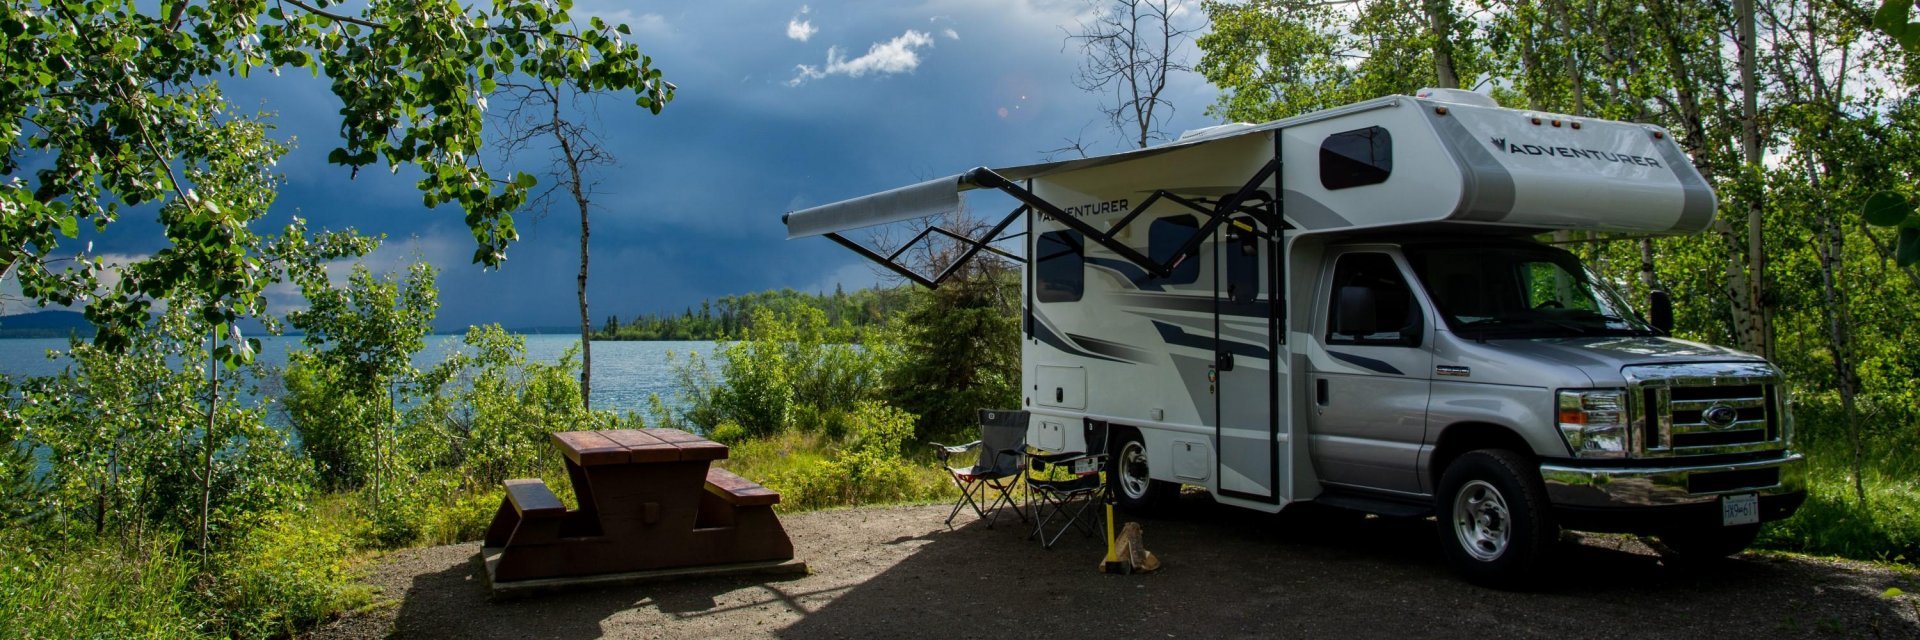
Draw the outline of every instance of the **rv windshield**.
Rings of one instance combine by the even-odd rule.
[[[1613,290],[1596,279],[1571,253],[1543,246],[1501,245],[1408,247],[1405,254],[1452,332],[1483,338],[1656,335]]]

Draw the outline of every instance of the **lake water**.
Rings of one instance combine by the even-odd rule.
[[[593,408],[620,411],[644,412],[649,395],[656,393],[671,403],[675,397],[668,357],[669,351],[682,361],[690,351],[706,356],[712,355],[714,343],[702,341],[645,342],[631,341],[594,343]],[[47,359],[48,350],[64,350],[68,344],[66,338],[53,339],[0,339],[0,373],[12,376],[40,376],[58,373],[70,361]],[[526,335],[527,359],[557,363],[564,350],[579,343],[578,337],[558,335]],[[447,355],[464,347],[460,335],[438,335],[428,337],[427,347],[415,356],[415,365],[423,368],[442,361]],[[289,350],[300,347],[299,337],[264,337],[259,359],[275,367],[285,366]]]

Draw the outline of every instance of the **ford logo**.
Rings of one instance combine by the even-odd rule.
[[[1725,429],[1731,427],[1738,421],[1739,413],[1737,409],[1724,405],[1716,404],[1703,411],[1702,416],[1703,421],[1709,426],[1716,429]]]

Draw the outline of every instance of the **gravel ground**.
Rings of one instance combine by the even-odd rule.
[[[1190,495],[1165,517],[1143,520],[1146,544],[1166,565],[1152,575],[1112,576],[1095,572],[1103,551],[1099,541],[1071,534],[1045,552],[1005,517],[994,530],[970,519],[951,531],[940,525],[944,506],[849,509],[793,515],[783,518],[812,575],[788,578],[714,578],[549,595],[501,603],[488,602],[473,544],[409,550],[382,558],[367,578],[389,602],[328,623],[310,638],[523,638],[948,637],[987,638],[1053,637],[1202,638],[1256,636],[1367,638],[1451,637],[1628,638],[1920,638],[1920,597],[1882,595],[1891,587],[1920,594],[1920,574],[1852,562],[1752,554],[1704,568],[1674,569],[1630,537],[1566,537],[1551,585],[1531,593],[1500,592],[1467,585],[1449,574],[1428,521],[1360,518],[1332,510],[1296,510],[1269,516],[1215,505],[1203,495]]]

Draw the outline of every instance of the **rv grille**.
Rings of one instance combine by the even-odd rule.
[[[1715,365],[1664,365],[1627,368],[1627,373],[1635,392],[1629,396],[1639,403],[1634,431],[1640,435],[1635,448],[1640,455],[1658,457],[1739,452],[1784,447],[1778,377],[1767,365],[1738,363]]]

